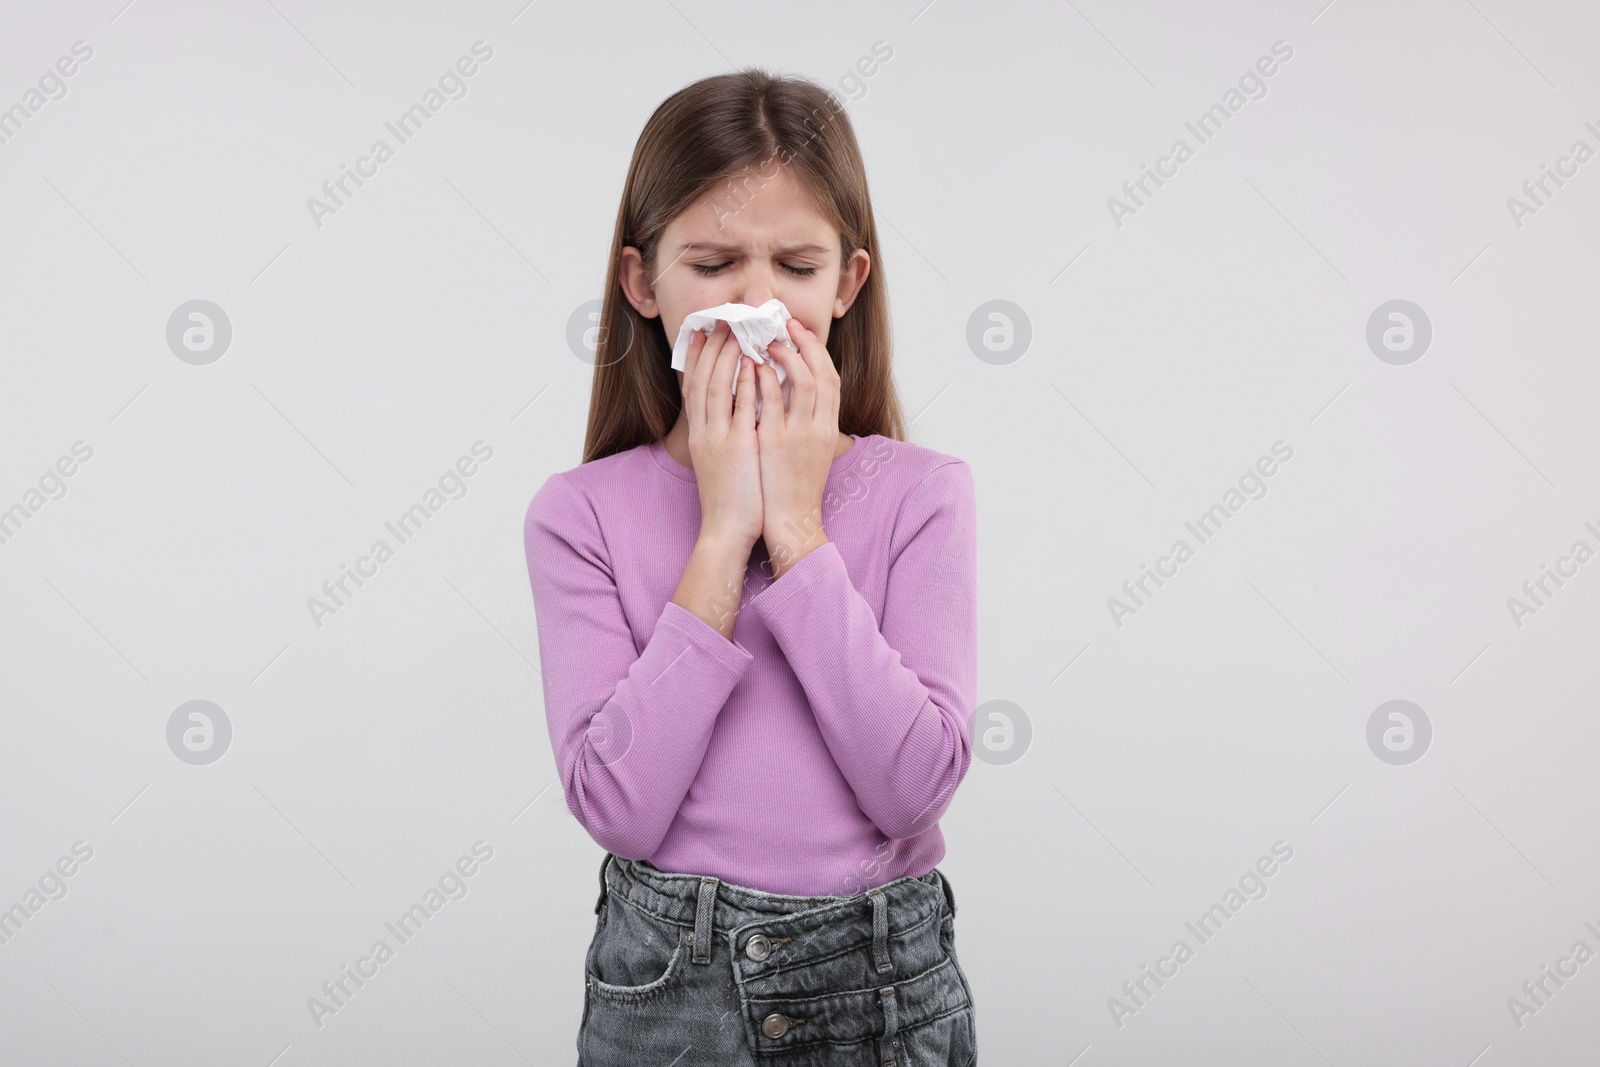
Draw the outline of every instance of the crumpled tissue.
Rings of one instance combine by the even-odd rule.
[[[683,319],[673,350],[671,368],[678,371],[686,370],[686,358],[691,335],[695,330],[708,331],[718,321],[726,321],[742,352],[758,364],[767,363],[766,347],[775,340],[795,348],[786,328],[786,322],[792,317],[781,300],[774,298],[757,307],[740,303],[728,303],[689,314]],[[788,409],[792,388],[782,364],[774,363],[784,408]],[[757,386],[754,418],[759,422],[761,407],[761,394]],[[732,391],[737,392],[737,376]]]

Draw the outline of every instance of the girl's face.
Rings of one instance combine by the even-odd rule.
[[[632,305],[646,318],[661,316],[669,344],[675,341],[684,317],[694,312],[730,302],[758,306],[776,297],[804,327],[826,343],[832,319],[842,316],[854,302],[871,266],[867,251],[858,248],[841,267],[841,237],[796,180],[781,166],[773,177],[765,178],[747,171],[748,180],[721,184],[666,226],[657,247],[654,272],[646,270],[638,248],[624,247],[620,286]]]

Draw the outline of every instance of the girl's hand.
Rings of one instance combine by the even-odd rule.
[[[697,331],[692,334],[686,357],[682,381],[684,409],[690,429],[688,443],[701,504],[700,538],[715,540],[747,555],[762,532],[763,499],[754,414],[755,388],[753,361],[744,356],[726,323],[720,321],[708,337]],[[735,394],[733,382],[737,372],[739,385]]]
[[[785,412],[775,367],[763,363],[755,368],[762,399],[762,417],[756,427],[764,511],[761,531],[772,563],[774,580],[808,552],[828,541],[822,529],[822,497],[839,438],[838,419],[841,380],[824,345],[798,321],[791,318],[786,327],[799,352],[776,341],[767,348],[768,357],[783,367],[792,388],[789,411]]]

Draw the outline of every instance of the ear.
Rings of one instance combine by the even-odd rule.
[[[870,271],[870,256],[864,249],[858,248],[852,253],[841,274],[832,313],[834,318],[842,317],[854,302]]]
[[[639,249],[626,245],[622,250],[619,284],[625,297],[638,313],[645,318],[657,317],[660,313],[653,286],[650,280]]]

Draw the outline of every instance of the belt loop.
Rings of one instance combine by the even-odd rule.
[[[942,872],[939,872],[945,895],[951,916],[954,917],[956,913],[956,901],[952,886],[949,879]]]
[[[894,985],[881,987],[879,999],[883,1009],[884,1019],[884,1034],[879,1043],[880,1063],[884,1067],[892,1067],[896,1062],[895,1045],[898,1029],[897,1008]]]
[[[600,892],[594,910],[597,915],[601,912],[608,894],[608,888],[606,880],[606,869],[613,855],[607,850],[600,866],[599,880],[600,884]]]
[[[888,949],[888,900],[879,887],[866,891],[872,903],[873,913],[873,954],[877,969],[881,973],[892,971],[893,965]]]
[[[709,964],[711,960],[711,940],[714,922],[714,908],[719,880],[716,876],[702,876],[698,896],[698,906],[693,938],[693,962],[699,964]]]

